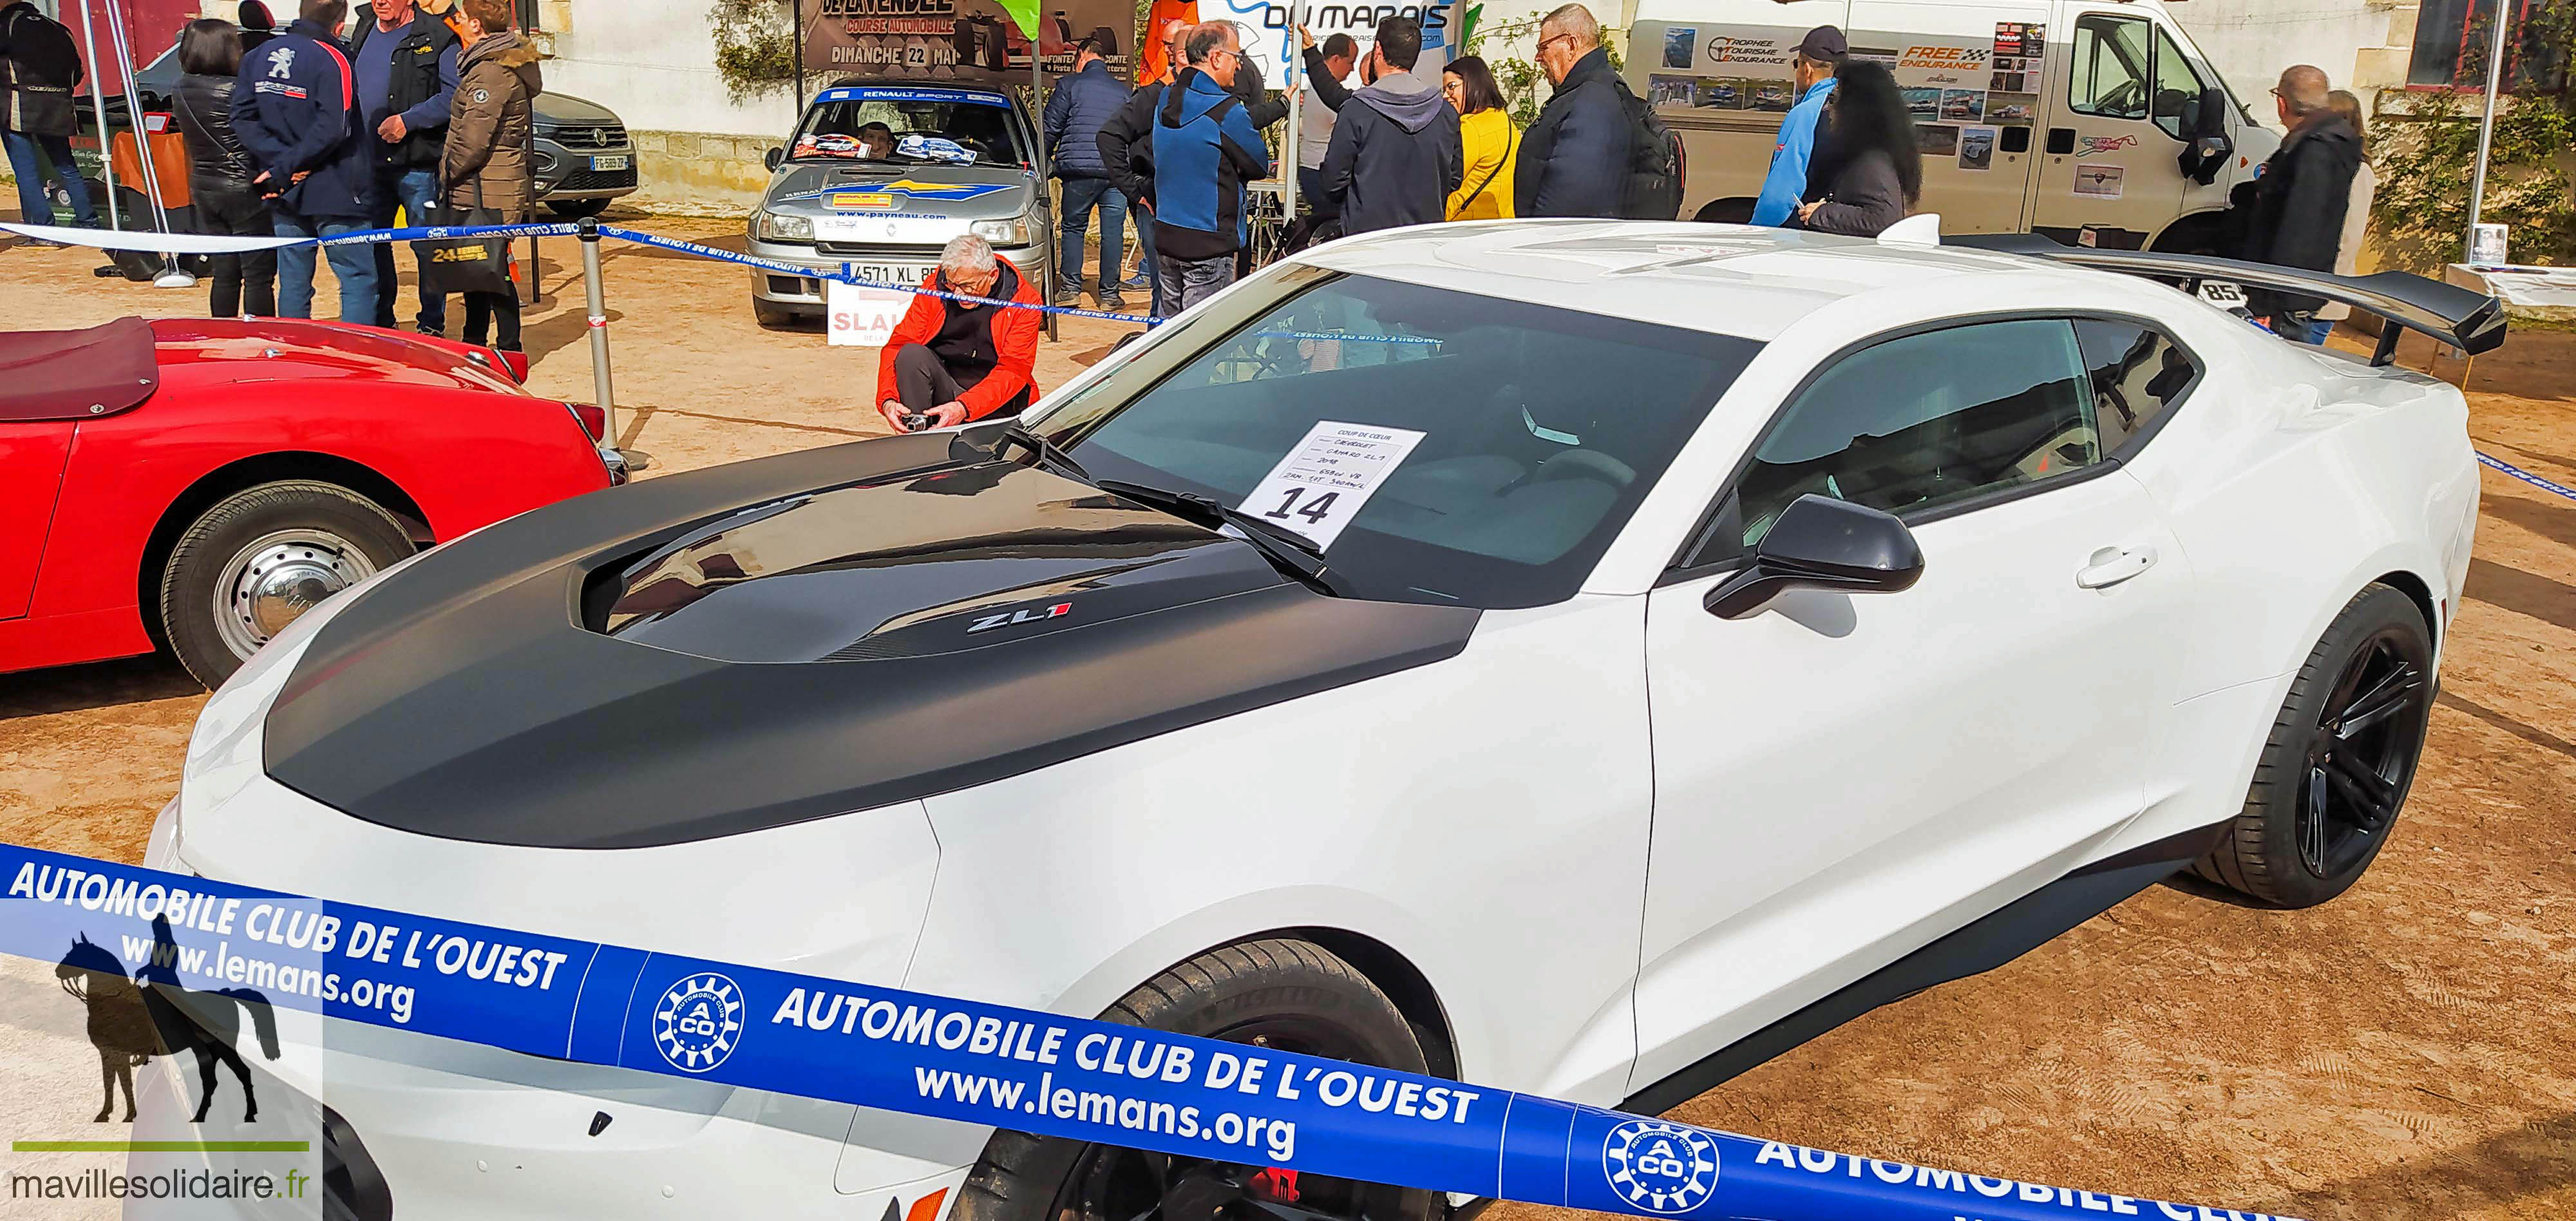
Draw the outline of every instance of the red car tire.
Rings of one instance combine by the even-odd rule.
[[[307,479],[264,483],[229,496],[202,513],[181,536],[168,558],[161,579],[160,611],[168,643],[188,672],[211,688],[220,685],[265,641],[315,603],[411,555],[415,548],[400,524],[379,505],[341,486]]]

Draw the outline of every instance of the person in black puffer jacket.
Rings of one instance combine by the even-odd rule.
[[[93,202],[74,162],[70,141],[77,131],[74,91],[84,78],[84,66],[67,30],[25,0],[0,4],[0,137],[19,188],[22,222],[50,226],[56,219],[39,171],[39,155],[48,162],[72,202],[77,224],[89,228],[97,223]]]
[[[1062,193],[1057,298],[1076,298],[1083,286],[1084,242],[1094,208],[1100,213],[1102,270],[1097,296],[1103,310],[1124,309],[1120,286],[1128,200],[1112,181],[1100,154],[1099,132],[1131,95],[1128,87],[1110,74],[1104,55],[1114,46],[1110,31],[1101,29],[1078,44],[1076,71],[1058,82],[1045,107],[1043,125],[1050,166],[1062,182]]]
[[[257,172],[230,124],[231,98],[242,54],[240,29],[217,18],[191,22],[183,32],[178,54],[184,74],[175,91],[173,107],[188,150],[190,192],[201,232],[216,235],[271,237],[273,221],[269,207],[251,181]],[[276,315],[274,251],[212,256],[210,312],[216,317]]]
[[[1599,44],[1599,23],[1581,4],[1567,4],[1547,14],[1540,28],[1536,60],[1554,84],[1554,92],[1524,135],[1516,161],[1513,188],[1516,214],[1521,217],[1575,217],[1618,218],[1626,215],[1633,140],[1619,77]]]
[[[2357,131],[2328,105],[2331,84],[2323,71],[2307,64],[2286,69],[2273,91],[2280,120],[2289,131],[2254,183],[2238,259],[2330,274],[2336,265],[2345,216],[2363,152]],[[2250,289],[2246,297],[2251,311],[2279,334],[2304,340],[2324,298]]]

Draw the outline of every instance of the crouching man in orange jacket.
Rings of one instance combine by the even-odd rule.
[[[1001,412],[1016,415],[1035,399],[1034,358],[1042,316],[1038,310],[1005,308],[918,294],[881,351],[878,394],[881,414],[897,432],[952,426]],[[1039,294],[1011,262],[998,256],[985,240],[968,234],[949,241],[938,265],[922,282],[923,289],[1038,305]]]

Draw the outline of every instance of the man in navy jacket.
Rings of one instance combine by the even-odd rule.
[[[1118,277],[1124,253],[1127,200],[1110,177],[1099,148],[1099,131],[1127,100],[1131,90],[1111,74],[1102,51],[1110,34],[1105,28],[1079,42],[1075,72],[1057,83],[1044,111],[1043,128],[1050,166],[1062,181],[1062,208],[1057,296],[1077,299],[1084,279],[1084,240],[1095,205],[1101,220],[1101,276],[1097,295],[1102,309],[1124,309]]]
[[[272,201],[275,234],[282,237],[328,238],[363,229],[373,209],[374,175],[358,112],[354,76],[347,52],[334,34],[348,13],[348,0],[302,0],[299,20],[245,58],[233,95],[232,126],[258,171],[253,184]],[[340,289],[340,321],[374,324],[378,289],[374,255],[366,245],[324,247]],[[315,247],[291,246],[278,250],[279,305],[282,317],[310,318],[312,308]]]

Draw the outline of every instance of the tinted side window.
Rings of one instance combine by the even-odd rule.
[[[2095,464],[2103,457],[2073,326],[2064,320],[2019,320],[1957,327],[1889,340],[1844,357],[1823,372],[1782,414],[1759,444],[1744,475],[1713,559],[1758,542],[1783,508],[1804,494],[1817,493],[1899,514],[1919,512],[1996,490],[2031,483]]]
[[[2075,323],[2090,384],[2102,453],[2119,455],[2132,439],[2151,429],[2191,385],[2199,372],[2188,354],[2164,334],[2135,323],[2085,318]]]

